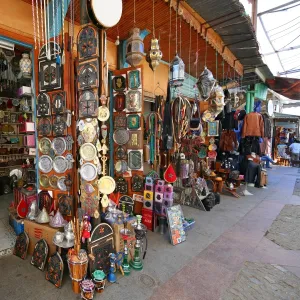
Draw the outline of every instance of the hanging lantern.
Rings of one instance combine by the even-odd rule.
[[[143,58],[144,48],[144,44],[142,39],[140,36],[140,29],[135,27],[136,28],[131,29],[130,36],[127,41],[126,56],[126,62],[130,64],[131,66],[135,67],[140,64]]]
[[[183,61],[178,55],[177,52],[176,54],[172,62],[171,61],[170,72],[170,85],[175,86],[182,86],[183,84],[185,72],[185,65]]]
[[[149,52],[147,56],[147,60],[151,69],[154,71],[159,64],[162,57],[162,53],[159,47],[159,43],[158,39],[154,38],[152,39],[151,40],[151,46]]]
[[[200,95],[200,96],[203,101],[206,101],[210,96],[212,90],[216,82],[211,71],[205,67],[203,71],[200,75],[196,84],[198,88]]]

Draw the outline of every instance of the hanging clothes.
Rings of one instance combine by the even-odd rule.
[[[260,137],[264,137],[264,123],[263,118],[261,114],[255,112],[251,112],[245,116],[244,121],[242,132],[242,136],[243,138],[247,136],[253,136]]]
[[[234,131],[229,131],[229,130],[227,131],[223,131],[220,140],[219,147],[221,151],[229,151],[229,152],[234,150],[237,146],[238,145],[236,135]]]
[[[261,153],[260,146],[258,137],[251,137],[247,136],[246,138],[242,138],[239,145],[239,152],[244,155],[248,155],[252,153],[253,152],[260,156]]]
[[[270,119],[268,115],[267,114],[263,114],[262,117],[263,117],[264,125],[264,137],[269,138],[269,140],[272,136],[272,124]]]
[[[222,124],[222,128],[227,130],[231,130],[239,128],[238,127],[238,123],[236,119],[235,121],[234,114],[235,116],[235,111],[233,111],[229,113],[225,113],[225,118],[224,118],[221,120]]]
[[[261,154],[262,153],[263,153],[268,156],[270,157],[272,156],[271,143],[271,139],[266,137],[264,138],[263,139],[262,143],[260,143]]]

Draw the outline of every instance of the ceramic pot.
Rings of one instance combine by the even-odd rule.
[[[30,61],[29,54],[25,53],[23,53],[20,62],[19,61],[20,70],[23,74],[25,76],[31,76],[32,68],[31,59]]]

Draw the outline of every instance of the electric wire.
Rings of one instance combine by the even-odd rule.
[[[269,36],[271,37],[278,34],[288,30],[297,25],[300,24],[300,22],[298,22],[285,29],[281,31],[279,31]]]
[[[284,37],[285,37],[290,34],[300,29],[300,27],[298,27],[293,30],[285,34],[274,39],[271,40],[274,41],[275,41]]]
[[[269,30],[267,31],[269,32],[282,27],[290,23],[299,18],[300,18],[300,16],[299,16],[295,18],[290,21],[287,22],[281,25],[276,27]]]
[[[284,48],[292,43],[300,37],[300,33],[297,37],[283,47],[278,50],[284,49]]]

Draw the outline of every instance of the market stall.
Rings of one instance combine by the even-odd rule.
[[[107,6],[95,1],[81,1],[81,12],[77,1],[71,1],[68,8],[65,1],[51,0],[32,4],[35,56],[31,56],[33,68],[29,73],[34,74],[35,92],[31,93],[34,118],[21,122],[27,126],[25,135],[34,136],[37,171],[35,186],[24,185],[25,172],[21,174],[14,192],[15,199],[10,212],[12,220],[22,225],[13,253],[23,259],[30,255],[30,263],[46,273],[46,279],[57,287],[61,287],[65,269],[71,278],[73,292],[80,293],[83,299],[92,299],[95,291],[101,293],[108,285],[117,282],[117,278],[144,269],[143,260],[147,252],[147,230],[167,235],[172,245],[178,245],[187,239],[186,231],[191,229],[196,221],[183,215],[182,206],[189,206],[209,213],[221,200],[223,193],[239,198],[242,190],[247,195],[247,185],[266,186],[266,172],[261,167],[259,138],[268,139],[272,137],[267,133],[267,116],[263,116],[257,109],[248,113],[239,109],[246,93],[240,86],[243,68],[231,52],[218,44],[219,38],[214,31],[205,29],[186,5],[173,1],[126,1],[114,0]],[[153,19],[151,32],[145,29],[144,17],[150,10]]]

